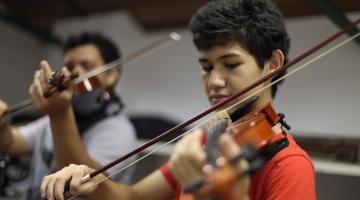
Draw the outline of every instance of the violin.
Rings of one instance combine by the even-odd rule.
[[[184,190],[187,193],[197,190],[199,195],[205,197],[212,197],[216,199],[229,200],[237,200],[241,199],[241,195],[235,186],[237,180],[242,177],[255,172],[263,167],[275,154],[289,145],[289,143],[286,137],[286,133],[283,129],[284,138],[275,143],[269,144],[269,142],[275,135],[272,127],[279,123],[289,131],[290,127],[284,120],[284,115],[276,113],[272,105],[268,104],[264,108],[246,114],[236,121],[220,120],[208,129],[207,140],[205,151],[207,156],[208,164],[203,167],[204,178],[186,187]],[[225,132],[227,128],[232,129],[237,131],[231,131],[232,136],[238,145],[243,147],[242,153],[228,161],[219,154],[217,146],[218,138],[221,134]],[[235,164],[241,159],[246,159],[249,164],[249,169],[239,172],[236,169]],[[269,154],[269,156],[265,156],[262,154]]]
[[[141,49],[134,52],[126,57],[122,59],[115,60],[80,76],[75,72],[71,72],[70,77],[66,78],[62,73],[58,71],[54,71],[51,77],[48,82],[48,86],[43,95],[46,99],[50,97],[56,93],[60,92],[66,89],[68,84],[72,81],[74,86],[74,90],[75,94],[80,95],[87,92],[90,92],[102,86],[101,85],[97,77],[97,76],[103,73],[115,68],[119,68],[124,65],[136,60],[147,55],[152,52],[180,40],[182,38],[178,33],[174,32],[167,36],[156,41],[148,45]],[[33,104],[30,98],[8,108],[3,114],[3,116],[9,115],[19,111]]]

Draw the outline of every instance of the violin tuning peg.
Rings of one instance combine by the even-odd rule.
[[[280,117],[280,121],[279,121],[282,126],[288,130],[292,129],[291,128],[291,126],[284,120],[285,118],[285,114],[281,113],[278,113],[279,117]]]

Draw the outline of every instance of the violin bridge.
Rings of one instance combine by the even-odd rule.
[[[215,115],[206,122],[206,127],[212,127],[217,121],[222,120],[226,120],[228,125],[230,125],[232,122],[231,118],[230,117],[230,116],[226,110],[222,110],[222,111],[217,112]]]

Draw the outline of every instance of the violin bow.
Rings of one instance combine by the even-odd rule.
[[[172,32],[167,36],[160,39],[148,45],[141,49],[136,51],[129,55],[121,59],[118,59],[88,72],[81,76],[77,77],[74,76],[74,78],[67,81],[73,81],[74,85],[86,79],[93,77],[109,70],[116,68],[134,61],[139,59],[161,48],[169,45],[181,39],[181,37],[177,32]],[[32,101],[29,97],[28,99],[22,101],[8,108],[3,114],[3,116],[9,115],[21,110],[31,105],[32,105]],[[56,90],[53,92],[51,92],[50,97]],[[49,90],[55,89],[51,87]]]

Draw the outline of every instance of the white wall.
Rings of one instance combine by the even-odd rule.
[[[28,89],[30,82],[31,84],[34,72],[38,67],[41,58],[44,58],[45,49],[43,43],[40,42],[27,33],[14,27],[4,23],[5,22],[0,21],[0,98],[11,104],[17,103],[19,101],[25,99],[28,95]]]
[[[339,49],[317,62],[313,64],[308,68],[296,74],[287,80],[281,89],[276,102],[279,108],[284,112],[288,114],[288,120],[293,124],[294,130],[311,134],[320,134],[336,136],[360,136],[360,119],[359,115],[360,111],[360,57],[360,46],[354,42],[351,43]],[[316,17],[318,18],[295,19],[287,21],[287,26],[292,38],[292,45],[291,58],[298,54],[304,50],[309,48],[314,44],[338,30],[339,29],[327,19]],[[351,16],[353,20],[360,17],[359,13]],[[342,37],[338,42],[347,37]]]
[[[360,98],[359,88],[360,84],[359,47],[356,43],[351,43],[306,69],[289,78],[281,88],[276,103],[278,110],[286,113],[288,121],[293,126],[295,131],[315,135],[325,135],[360,136],[359,128]],[[151,113],[155,112],[176,119],[183,120],[208,107],[207,99],[204,95],[200,79],[200,68],[197,62],[197,53],[192,44],[191,36],[186,29],[176,30],[183,35],[183,40],[168,48],[162,50],[145,58],[125,66],[118,90],[122,95],[129,113]],[[127,13],[118,12],[109,14],[93,16],[89,18],[68,20],[57,23],[55,31],[64,38],[72,33],[77,33],[84,30],[92,30],[101,31],[115,40],[121,47],[125,56],[171,31],[153,32],[149,33],[142,30]],[[339,29],[324,17],[317,17],[286,20],[286,24],[292,39],[291,58]],[[39,60],[39,51],[34,51],[39,45],[35,42],[26,42],[11,51],[14,58],[8,60],[15,60],[19,62],[23,59],[26,64]],[[61,52],[49,46],[45,55],[55,67],[61,65]],[[4,93],[2,88],[1,95],[10,99],[14,96],[18,97],[23,90],[18,90],[14,93]],[[7,73],[15,73],[15,69],[6,69]],[[9,58],[1,56],[1,63]],[[24,67],[21,62],[17,67]],[[359,17],[360,13],[351,16]],[[25,59],[22,54],[28,54]],[[1,88],[4,82],[1,78]],[[32,76],[27,73],[25,77]],[[1,76],[4,77],[2,68]]]

